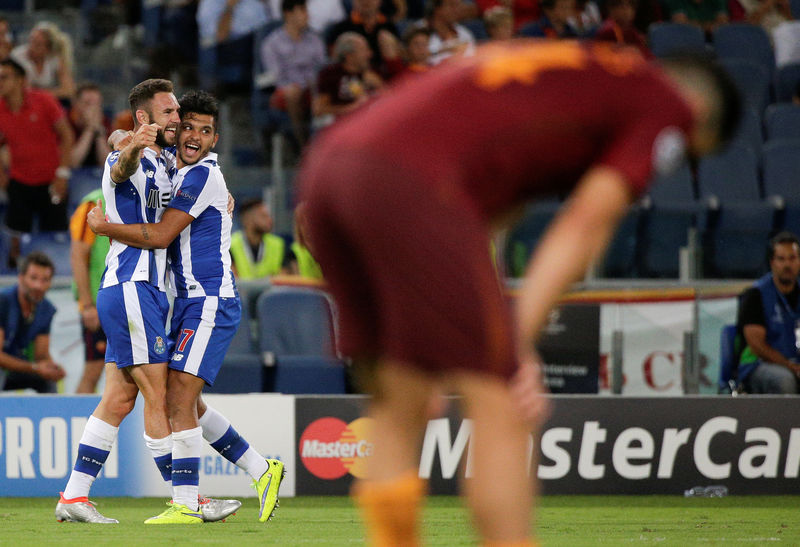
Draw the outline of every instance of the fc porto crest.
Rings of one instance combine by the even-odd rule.
[[[153,348],[156,353],[160,355],[164,353],[166,350],[166,346],[164,341],[162,337],[157,335]]]

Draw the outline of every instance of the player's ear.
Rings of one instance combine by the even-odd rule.
[[[149,114],[145,111],[140,109],[136,110],[135,114],[137,122],[141,125],[145,125],[150,123],[150,119]]]
[[[218,141],[219,137],[219,133],[215,133],[214,139],[212,145],[211,144],[211,149],[213,149],[216,145]]]

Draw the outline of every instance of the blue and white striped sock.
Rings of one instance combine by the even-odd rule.
[[[198,511],[199,477],[199,470],[203,439],[201,427],[172,433],[172,479],[173,503],[185,505],[194,511]]]
[[[65,499],[71,499],[88,496],[92,484],[102,468],[116,440],[119,428],[111,425],[91,415],[86,425],[79,444],[77,458],[63,495]]]
[[[269,468],[264,457],[253,448],[249,444],[232,426],[229,420],[213,408],[207,405],[206,411],[198,421],[203,430],[203,438],[221,455],[248,473],[254,480],[258,480]]]
[[[146,445],[150,451],[157,467],[164,481],[171,485],[172,455],[172,439],[171,435],[160,439],[153,439],[144,432],[143,436]]]

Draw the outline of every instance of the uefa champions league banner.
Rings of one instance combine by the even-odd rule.
[[[0,396],[0,497],[56,497],[63,491],[75,461],[78,446],[86,421],[100,400],[98,396],[9,396]],[[294,397],[269,394],[249,394],[245,395],[206,395],[205,401],[230,419],[237,431],[265,457],[281,459],[286,464],[287,476],[281,487],[281,496],[294,496]],[[140,396],[134,410],[121,424],[117,441],[91,491],[92,496],[170,497],[170,489],[162,479],[143,440],[142,400]],[[213,496],[254,497],[256,492],[250,488],[250,477],[206,444],[201,458],[200,475],[201,494]]]
[[[536,454],[536,471],[545,494],[681,494],[690,487],[717,484],[727,486],[731,494],[797,494],[800,465],[800,432],[796,399],[781,397],[735,397],[618,398],[553,395],[554,411],[544,427],[539,447],[531,446],[531,462]],[[371,419],[359,417],[366,399],[358,397],[297,397],[296,405],[297,456],[296,495],[346,495],[354,479],[363,477],[373,447],[370,433]],[[458,416],[452,404],[446,416],[428,422],[421,449],[419,476],[429,481],[429,491],[434,494],[455,494],[459,478],[471,477],[473,464],[470,447],[471,422]]]

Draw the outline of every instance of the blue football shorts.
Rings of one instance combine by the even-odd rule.
[[[172,350],[165,326],[169,305],[166,295],[148,282],[138,281],[129,281],[101,289],[98,293],[96,304],[102,328],[107,338],[105,363],[115,363],[119,369],[135,365],[167,362]]]
[[[213,296],[187,298],[174,298],[170,337],[175,349],[169,363],[169,368],[185,372],[203,379],[208,385],[212,385],[222,365],[225,354],[238,328],[241,317],[241,305],[238,297],[225,298]]]

